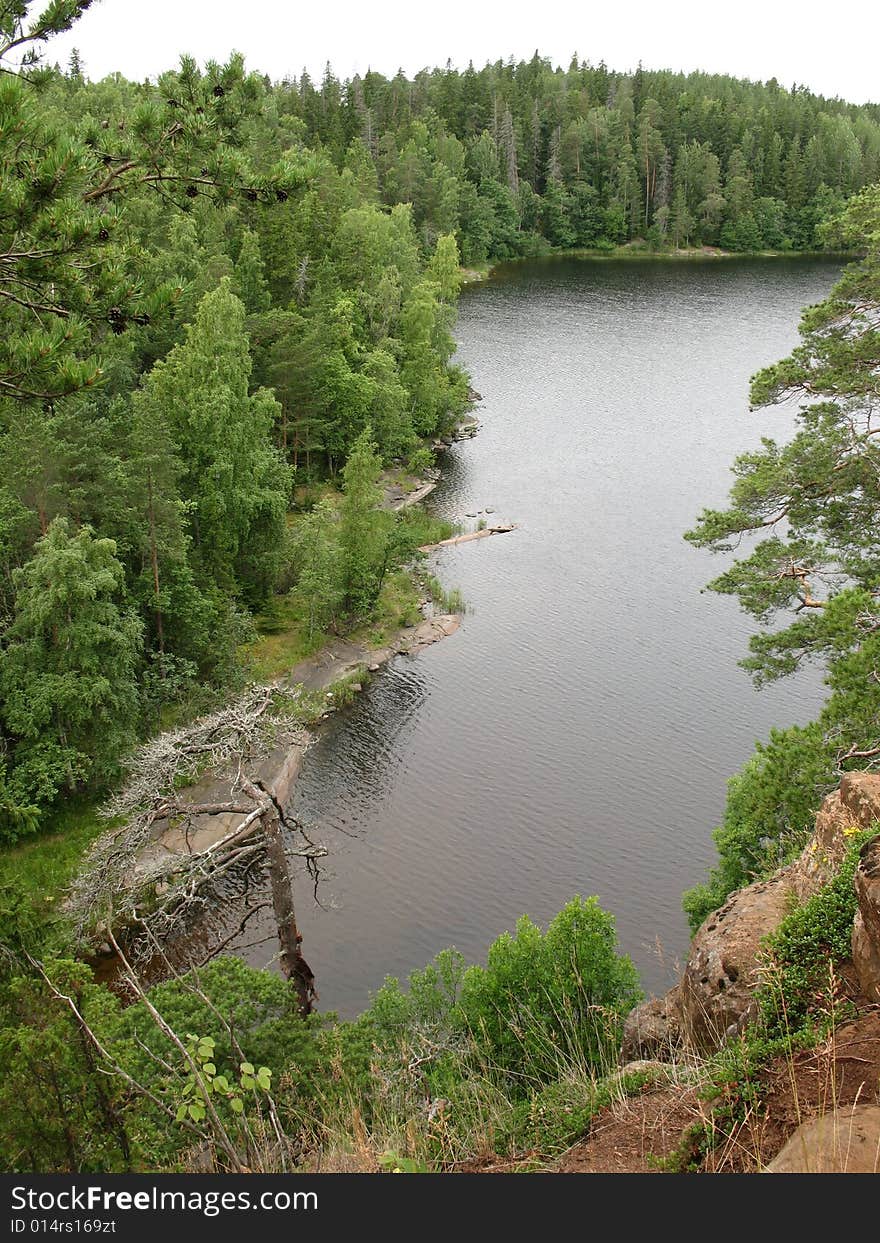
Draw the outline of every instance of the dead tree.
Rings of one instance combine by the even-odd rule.
[[[129,956],[141,966],[214,901],[219,882],[236,869],[262,862],[267,871],[279,944],[280,969],[295,989],[301,1014],[310,1014],[317,999],[314,977],[303,956],[295,912],[290,857],[302,857],[311,871],[327,850],[311,841],[299,824],[287,818],[271,791],[254,774],[258,764],[279,741],[304,748],[309,738],[295,718],[296,693],[266,686],[250,688],[238,701],[183,728],[160,736],[139,750],[130,763],[130,779],[105,809],[108,816],[125,818],[122,826],[108,830],[93,846],[66,902],[74,920],[78,939],[84,946],[126,938]],[[206,802],[189,801],[181,783],[194,780],[208,766],[214,775],[224,774],[229,799]],[[222,815],[240,818],[218,837],[214,818]]]

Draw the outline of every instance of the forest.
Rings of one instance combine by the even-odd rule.
[[[454,424],[467,406],[467,380],[451,362],[459,267],[572,247],[721,245],[731,250],[808,249],[829,244],[823,229],[845,199],[880,176],[880,117],[875,106],[855,107],[777,86],[643,71],[624,76],[574,60],[565,72],[540,59],[387,79],[371,74],[340,84],[329,68],[319,88],[307,76],[274,84],[234,60],[200,69],[189,59],[154,84],[86,80],[76,54],[66,68],[28,67],[2,80],[3,186],[2,542],[3,836],[8,842],[34,829],[58,795],[101,786],[135,739],[200,687],[228,685],[254,616],[298,581],[313,632],[370,612],[381,585],[378,570],[405,555],[405,538],[386,555],[391,528],[368,538],[367,565],[354,569],[320,529],[331,517],[320,508],[300,549],[284,523],[298,486],[336,477],[368,427],[366,473],[393,462],[425,463],[423,442]],[[78,6],[54,5],[49,26]],[[13,22],[6,37],[7,57],[17,47]]]
[[[306,652],[377,619],[422,545],[447,533],[423,515],[396,515],[381,504],[388,471],[419,477],[432,468],[435,439],[451,433],[473,403],[452,335],[463,270],[566,250],[659,252],[711,247],[739,253],[837,251],[860,257],[830,300],[806,314],[801,347],[754,380],[754,405],[805,394],[810,402],[791,445],[772,443],[738,462],[730,510],[705,512],[688,539],[727,552],[748,532],[762,542],[713,583],[765,624],[793,607],[793,624],[758,635],[746,664],[759,681],[784,676],[809,659],[828,665],[829,699],[819,722],[774,736],[732,784],[715,872],[685,899],[694,927],[737,886],[785,857],[835,771],[877,756],[877,451],[869,411],[876,385],[879,270],[880,107],[821,98],[803,88],[641,68],[625,74],[574,57],[565,70],[542,58],[385,76],[269,81],[240,58],[200,66],[188,57],[153,82],[90,81],[79,57],[53,65],[51,36],[72,26],[91,0],[53,0],[38,18],[17,0],[0,8],[0,847],[61,843],[58,870],[0,869],[0,1086],[3,1168],[45,1171],[220,1168],[290,1170],[361,1126],[381,1134],[386,1168],[444,1168],[473,1154],[475,1134],[504,1150],[565,1145],[612,1091],[594,1072],[612,1064],[624,1017],[640,995],[633,964],[616,952],[613,921],[593,900],[574,899],[543,933],[527,919],[493,945],[482,968],[447,950],[403,987],[391,979],[356,1022],[302,1015],[286,982],[229,957],[122,999],[75,956],[69,918],[54,908],[95,828],[94,810],[118,786],[138,743],[224,703],[252,680],[259,638],[292,624]],[[784,517],[789,534],[762,537]]]

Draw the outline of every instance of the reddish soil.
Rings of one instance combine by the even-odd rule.
[[[616,1103],[596,1116],[587,1137],[567,1152],[556,1165],[559,1173],[654,1173],[671,1154],[686,1168],[690,1145],[692,1159],[706,1173],[747,1173],[760,1171],[779,1151],[801,1123],[852,1104],[880,1104],[880,1008],[871,1006],[818,1047],[773,1062],[756,1078],[755,1086],[760,1105],[750,1106],[735,1096],[739,1089],[733,1085],[713,1102],[702,1099],[698,1088],[673,1085],[648,1089],[642,1095]],[[689,1132],[697,1123],[714,1132],[714,1143],[708,1156],[702,1157]],[[746,1117],[732,1128],[723,1120],[728,1104],[735,1115]]]
[[[755,1172],[773,1158],[801,1123],[851,1104],[880,1104],[880,1010],[872,1008],[841,1028],[820,1046],[774,1062],[761,1076],[762,1108],[750,1116],[715,1154],[711,1164],[712,1170],[722,1172]]]
[[[564,1154],[557,1166],[558,1173],[660,1173],[662,1161],[678,1148],[686,1131],[707,1116],[708,1106],[700,1100],[694,1087],[668,1086],[646,1090],[643,1094],[614,1103],[594,1118],[587,1138]]]

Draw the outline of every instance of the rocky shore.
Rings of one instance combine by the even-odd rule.
[[[568,1153],[559,1166],[561,1172],[647,1172],[659,1170],[674,1152],[679,1160],[693,1133],[714,1125],[703,1073],[718,1052],[737,1045],[756,1016],[756,992],[768,967],[765,942],[792,910],[815,895],[833,878],[857,834],[880,826],[880,773],[848,772],[819,808],[812,836],[798,858],[769,876],[733,893],[721,907],[709,915],[694,935],[680,980],[665,996],[652,998],[632,1011],[626,1021],[620,1058],[621,1072],[648,1071],[653,1083],[642,1095],[618,1102],[592,1123],[589,1136]],[[703,1169],[758,1170],[769,1172],[880,1172],[880,835],[879,831],[862,846],[854,880],[857,909],[852,929],[850,959],[838,965],[839,983],[853,1016],[812,1048],[804,1048],[772,1063],[764,1075],[762,1108],[747,1112],[735,1144]]]

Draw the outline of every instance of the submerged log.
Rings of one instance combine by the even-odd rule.
[[[518,528],[516,523],[494,525],[446,539],[430,545],[421,546],[419,551],[428,552],[440,548],[486,538],[497,534],[508,533]]]

